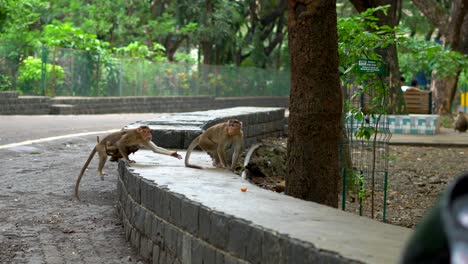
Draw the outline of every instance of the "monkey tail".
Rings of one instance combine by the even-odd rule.
[[[96,147],[94,147],[88,158],[83,167],[77,179],[75,187],[75,197],[76,197],[78,201],[80,201],[79,194],[79,186],[82,176],[83,176],[86,169],[89,165],[95,154],[97,150],[96,151]]]
[[[203,167],[196,165],[190,164],[189,161],[190,155],[191,153],[194,149],[199,143],[200,136],[199,136],[193,140],[189,146],[186,153],[185,158],[185,166],[188,167],[198,169],[203,169]]]

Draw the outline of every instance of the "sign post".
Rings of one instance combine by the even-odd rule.
[[[359,59],[358,62],[358,67],[357,71],[360,73],[375,73],[382,74],[384,71],[383,66],[384,66],[382,62],[374,61],[376,60]]]

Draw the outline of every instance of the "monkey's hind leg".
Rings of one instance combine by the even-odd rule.
[[[98,151],[99,160],[98,169],[98,176],[100,176],[101,180],[104,180],[104,175],[106,175],[107,174],[103,173],[103,168],[107,160],[107,156],[106,149],[104,148],[99,148]]]

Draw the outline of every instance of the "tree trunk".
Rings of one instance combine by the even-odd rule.
[[[338,57],[336,1],[332,0],[317,0],[313,1],[303,0],[289,0],[288,15],[289,44],[291,63],[291,85],[288,148],[288,174],[286,180],[286,193],[292,196],[334,207],[338,207],[339,157],[339,143],[341,130],[342,102],[342,96],[340,88],[338,66]]]
[[[382,56],[382,60],[388,65],[386,69],[389,74],[389,77],[386,84],[389,86],[388,105],[387,109],[388,113],[398,114],[406,111],[406,106],[404,100],[403,91],[401,90],[400,73],[396,45],[391,45],[385,49],[376,50]],[[368,1],[362,0],[350,0],[350,1],[360,13],[370,8],[374,8],[379,6],[390,5],[387,15],[382,12],[378,12],[374,15],[380,20],[377,22],[379,26],[387,25],[394,28],[399,22],[402,7],[401,0],[393,1],[395,0],[372,0]]]
[[[418,8],[430,21],[434,26],[438,28],[444,46],[450,46],[452,50],[458,51],[464,54],[468,54],[468,4],[468,0],[452,0],[450,13],[441,6],[434,0],[413,0],[413,2]],[[450,76],[439,76],[435,70],[432,73],[431,88],[433,95],[433,101],[435,105],[435,112],[438,114],[451,114],[451,110],[457,87],[459,71]]]
[[[451,114],[451,109],[453,100],[455,96],[458,79],[458,74],[449,76],[442,78],[438,77],[435,69],[432,73],[431,84],[431,88],[433,92],[433,97],[435,108],[435,112],[438,114]]]

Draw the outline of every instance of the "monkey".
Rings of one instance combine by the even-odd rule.
[[[457,131],[457,130],[460,132],[466,132],[468,128],[468,122],[464,114],[464,112],[460,111],[459,112],[455,121],[454,126],[454,130]]]
[[[226,160],[225,156],[226,148],[230,146],[234,148],[230,170],[234,170],[241,152],[243,145],[243,139],[242,122],[236,119],[230,119],[225,122],[217,124],[209,128],[193,140],[189,146],[185,158],[185,166],[190,168],[203,169],[203,167],[189,163],[190,154],[197,145],[209,154],[213,160],[213,166],[217,167],[226,168]]]
[[[135,163],[135,161],[129,159],[128,155],[136,152],[142,147],[151,150],[155,153],[157,153],[171,156],[182,160],[182,156],[175,151],[171,151],[157,146],[152,142],[152,134],[151,129],[147,126],[140,126],[139,128],[124,130],[112,133],[103,138],[101,141],[97,137],[97,143],[91,152],[88,158],[80,172],[75,185],[75,196],[79,201],[79,185],[82,177],[86,169],[89,165],[95,154],[98,153],[99,158],[98,173],[102,180],[104,175],[103,168],[107,160],[107,156],[111,156],[111,161],[115,161],[122,159],[129,163]]]

